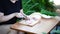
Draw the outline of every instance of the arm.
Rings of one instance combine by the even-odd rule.
[[[3,15],[0,16],[0,22],[4,22],[9,20],[13,18],[14,16],[15,18],[15,13],[8,15],[5,16]],[[3,14],[2,12],[1,14]]]

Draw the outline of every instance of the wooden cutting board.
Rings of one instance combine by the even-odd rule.
[[[33,13],[27,17],[31,18],[29,19],[31,20],[20,20],[19,23],[23,25],[32,26],[37,25],[35,24],[39,23],[41,18],[40,13],[36,12],[34,13]]]

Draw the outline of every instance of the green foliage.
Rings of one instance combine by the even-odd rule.
[[[25,14],[30,15],[31,13],[33,13],[33,12],[40,12],[46,14],[47,15],[55,16],[54,12],[55,12],[55,7],[53,6],[53,2],[50,2],[49,0],[22,0],[22,7],[23,7],[23,10]],[[42,9],[44,9],[43,11]],[[53,12],[53,14],[51,14]],[[47,13],[47,12],[49,12]],[[45,12],[45,13],[44,12]],[[48,14],[49,13],[49,14]]]
[[[55,12],[53,12],[42,9],[40,13],[50,16],[56,16],[59,15]]]
[[[28,10],[23,12],[26,14],[29,15],[35,12],[34,10]]]

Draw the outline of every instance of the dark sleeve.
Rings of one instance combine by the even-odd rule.
[[[22,9],[22,0],[19,0],[20,4],[20,9]]]
[[[1,0],[0,1],[0,12],[3,12],[4,14],[4,9],[3,11]]]
[[[16,12],[20,12],[20,11],[22,8],[22,0],[19,0],[17,3],[17,7],[18,5],[17,10],[20,10]]]

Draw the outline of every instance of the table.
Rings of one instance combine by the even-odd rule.
[[[19,32],[19,31],[26,32],[29,34],[42,34],[46,33],[47,34],[57,25],[59,21],[55,19],[46,19],[42,18],[41,21],[34,26],[32,27],[24,25],[19,24],[18,22],[11,26],[11,29],[15,30]]]

